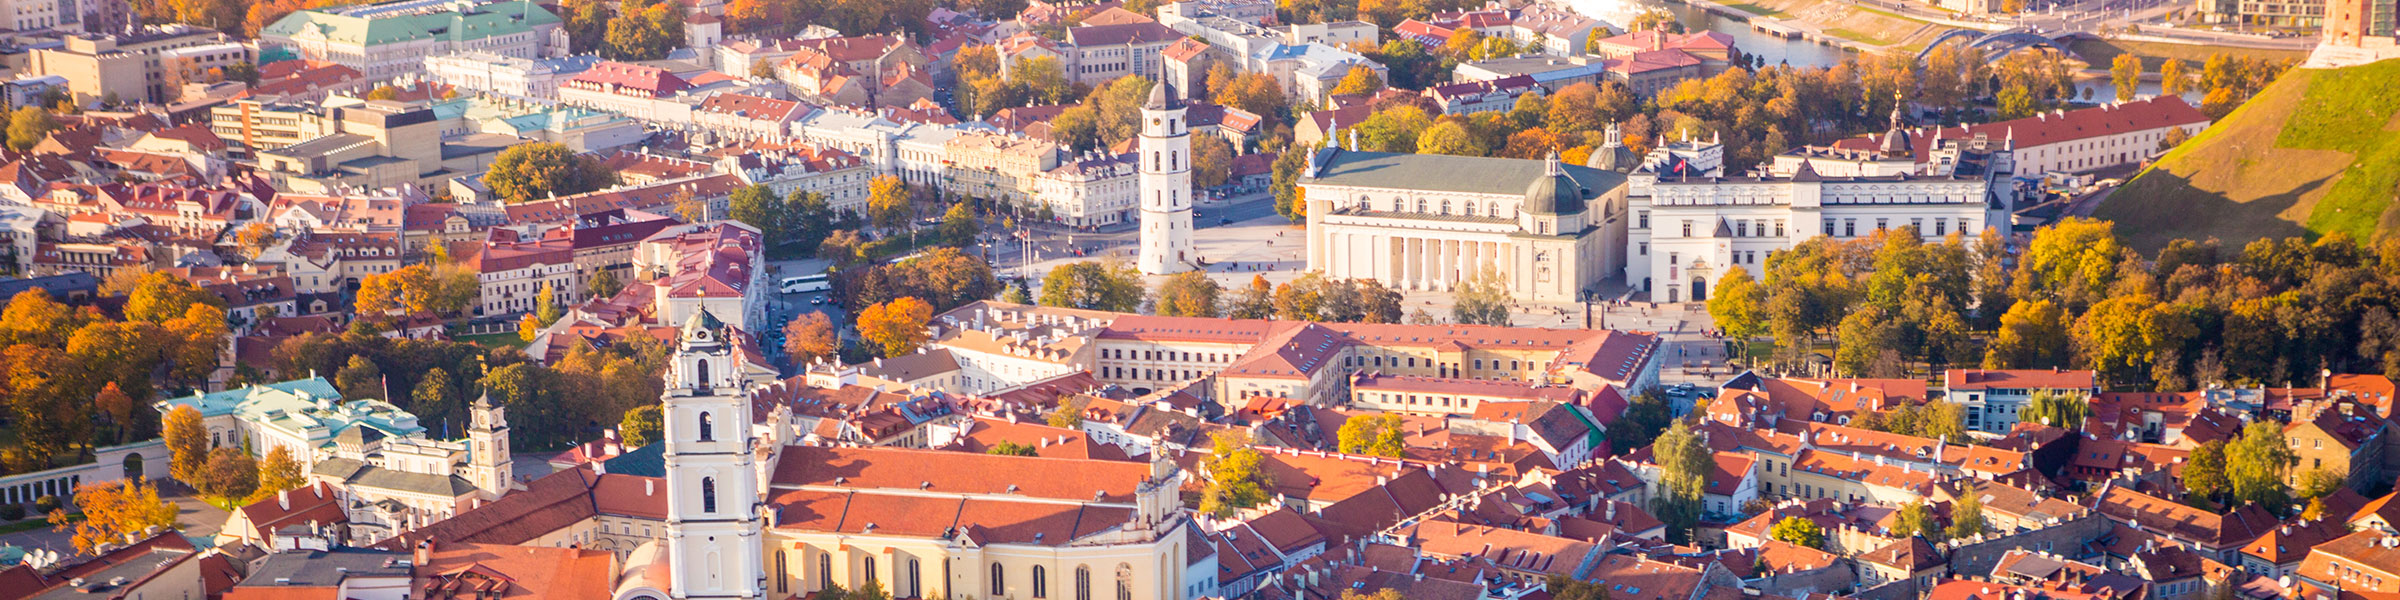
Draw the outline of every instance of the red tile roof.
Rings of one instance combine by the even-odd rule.
[[[1135,487],[1149,475],[1148,464],[1112,461],[1025,457],[894,448],[833,448],[794,446],[785,448],[772,476],[773,487],[784,489],[809,488],[815,489],[890,490],[969,494],[1003,494],[1082,502],[1132,502]]]
[[[634,90],[655,98],[668,97],[690,88],[690,83],[664,69],[604,60],[570,80],[571,84],[577,83],[585,84],[614,93],[618,90]]]
[[[1937,139],[1962,139],[1983,136],[1996,140],[2013,139],[2019,149],[2167,127],[2207,123],[2209,119],[2180,97],[2160,96],[2148,99],[2072,111],[2046,113],[2033,117],[1959,127],[1945,127],[1929,134],[1920,132],[1911,135],[1915,155],[1922,161]],[[1880,148],[1881,135],[1873,135],[1837,141],[1834,148],[1857,150],[1875,150]]]

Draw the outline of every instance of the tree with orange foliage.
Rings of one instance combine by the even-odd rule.
[[[98,555],[102,545],[127,543],[138,540],[154,528],[160,531],[179,529],[175,520],[178,510],[173,503],[162,500],[154,486],[144,485],[140,478],[122,481],[90,484],[77,487],[73,495],[75,504],[84,517],[81,522],[72,521],[65,509],[53,510],[48,519],[56,531],[76,531],[71,542],[79,553]]]
[[[929,339],[925,329],[932,316],[932,306],[914,297],[901,297],[888,302],[869,306],[858,314],[857,327],[862,337],[876,345],[881,356],[888,357],[902,356],[914,351]]]
[[[1548,154],[1559,150],[1562,144],[1558,136],[1541,127],[1535,127],[1520,131],[1509,136],[1508,140],[1500,154],[1505,157],[1524,159],[1539,159],[1546,158]]]
[[[839,346],[838,335],[829,319],[824,313],[811,311],[797,316],[785,325],[785,351],[794,362],[803,364],[834,355]]]

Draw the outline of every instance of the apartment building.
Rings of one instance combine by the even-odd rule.
[[[109,99],[113,100],[165,103],[176,90],[171,90],[171,72],[195,73],[252,60],[248,50],[216,30],[177,24],[144,27],[128,33],[87,34],[67,36],[60,47],[32,49],[25,71],[35,76],[54,75],[66,79],[66,88],[80,105]]]

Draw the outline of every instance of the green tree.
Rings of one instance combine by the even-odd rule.
[[[1271,187],[1275,196],[1276,209],[1279,215],[1296,222],[1304,220],[1308,209],[1297,185],[1299,176],[1307,164],[1307,156],[1314,153],[1314,147],[1293,147],[1284,149],[1272,164]]]
[[[1894,535],[1904,537],[1912,536],[1923,537],[1932,542],[1942,541],[1945,531],[1929,504],[1921,499],[1903,506],[1895,516],[1895,521],[1891,531]]]
[[[1339,450],[1344,453],[1373,455],[1396,458],[1402,456],[1405,449],[1404,422],[1400,416],[1389,414],[1362,414],[1349,417],[1338,431]]]
[[[1457,323],[1505,326],[1510,325],[1510,313],[1512,300],[1505,281],[1496,269],[1487,267],[1460,284],[1454,292],[1453,317]]]
[[[601,269],[591,279],[588,286],[588,291],[591,297],[605,299],[614,297],[624,289],[624,285],[617,277],[614,271],[609,269]]]
[[[1084,412],[1089,404],[1089,398],[1081,395],[1075,395],[1061,398],[1056,407],[1046,418],[1046,422],[1051,426],[1064,429],[1080,429]]]
[[[2010,83],[2001,88],[1995,97],[2000,119],[2016,119],[2030,117],[2041,109],[2040,101],[2034,96],[2030,88],[2025,83]]]
[[[641,405],[626,411],[619,425],[619,435],[624,444],[629,448],[642,448],[659,441],[663,431],[663,408],[658,405]]]
[[[1770,530],[1771,539],[1805,547],[1823,549],[1825,542],[1825,533],[1822,527],[1812,520],[1798,516],[1787,516],[1773,525]]]
[[[940,228],[940,236],[956,245],[965,246],[973,244],[980,228],[973,215],[972,209],[963,201],[952,205],[946,212]]]
[[[18,109],[12,113],[6,130],[8,147],[18,152],[28,152],[58,126],[48,110],[39,107],[27,106]]]
[[[346,399],[384,399],[383,387],[384,380],[379,368],[367,355],[352,355],[345,366],[335,374],[335,383]]]
[[[1766,290],[1751,277],[1747,269],[1736,268],[1720,279],[1706,302],[1708,313],[1716,327],[1746,355],[1749,341],[1768,332],[1765,309],[1767,298]]]
[[[1232,517],[1237,511],[1266,502],[1270,497],[1271,477],[1263,468],[1264,456],[1251,445],[1246,433],[1235,429],[1213,434],[1211,457],[1206,462],[1205,473],[1209,481],[1204,491],[1200,511],[1221,518]]]
[[[2206,509],[2214,508],[2216,504],[2224,499],[2231,488],[2227,470],[2227,441],[2219,439],[2209,441],[2193,450],[2183,470],[2183,484],[2187,498],[2198,501],[2197,506]]]
[[[2346,474],[2338,470],[2318,468],[2309,470],[2299,475],[2299,484],[2296,488],[2299,498],[2315,501],[2347,486]]]
[[[1004,440],[986,449],[986,454],[1031,457],[1038,456],[1036,447],[1011,441]]]
[[[2289,490],[2285,484],[2285,474],[2297,460],[2296,454],[2286,442],[2281,427],[2271,421],[2255,421],[2246,426],[2239,437],[2228,445],[2226,452],[2226,470],[2231,493],[2236,501],[2256,504],[2279,513],[2290,501]]]
[[[2072,431],[2079,430],[2091,410],[2088,399],[2080,395],[2060,393],[2048,390],[2041,390],[2035,392],[2018,415],[2019,421],[2044,424]]]
[[[729,197],[728,213],[730,218],[759,230],[767,246],[778,246],[785,242],[788,234],[785,223],[782,218],[785,214],[782,204],[771,188],[762,183],[735,190]]]
[[[1138,271],[1128,265],[1115,262],[1084,261],[1055,267],[1044,279],[1039,293],[1039,304],[1045,306],[1124,312],[1131,312],[1139,308],[1145,294],[1144,284]]]
[[[1660,469],[1657,494],[1652,499],[1652,512],[1666,525],[1669,541],[1677,543],[1687,543],[1704,510],[1704,495],[1713,466],[1714,456],[1684,420],[1676,420],[1661,433],[1651,447]]]
[[[529,202],[555,196],[566,196],[597,190],[618,183],[617,175],[593,157],[576,153],[559,143],[538,142],[509,147],[499,154],[482,180],[498,199],[510,203]]]
[[[1963,491],[1953,504],[1951,511],[1951,523],[1947,531],[1949,538],[1967,538],[1979,535],[1989,530],[1989,523],[1983,511],[1981,490],[1961,485]]]
[[[454,385],[452,378],[446,370],[439,368],[431,368],[420,377],[410,395],[411,403],[409,409],[416,414],[423,415],[449,414],[455,406]]]
[[[557,300],[556,292],[550,283],[544,283],[537,293],[535,316],[543,327],[547,327],[563,317],[561,303]]]
[[[1155,313],[1162,316],[1216,317],[1220,314],[1219,298],[1222,293],[1221,286],[1201,271],[1187,271],[1170,276],[1159,288],[1153,303]]]

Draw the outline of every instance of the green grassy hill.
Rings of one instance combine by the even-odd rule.
[[[2107,198],[2094,216],[2115,221],[2119,234],[2138,249],[2153,250],[2173,239],[2215,237],[2235,248],[2255,239],[2346,232],[2365,240],[2378,232],[2400,229],[2400,116],[2400,59],[2332,70],[2293,69],[2222,120],[2169,153]]]

